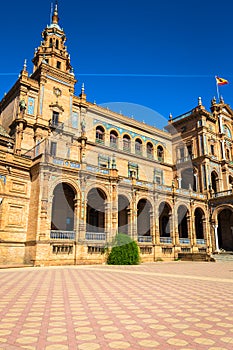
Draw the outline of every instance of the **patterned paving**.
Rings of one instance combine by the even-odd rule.
[[[109,349],[129,349],[133,350],[144,349],[180,349],[184,350],[195,349],[224,350],[233,348],[233,262],[217,263],[165,262],[135,266],[89,266],[4,269],[0,270],[0,279],[1,283],[0,294],[0,350],[15,350],[20,349],[57,350],[78,349],[82,350]]]

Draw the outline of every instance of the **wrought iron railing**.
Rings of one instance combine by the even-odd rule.
[[[70,240],[74,240],[75,238],[75,231],[67,231],[55,230],[51,230],[50,233],[50,239],[56,239],[67,240],[65,239]]]

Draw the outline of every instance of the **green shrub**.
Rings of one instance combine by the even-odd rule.
[[[136,242],[131,239],[128,235],[118,233],[113,241],[113,245],[107,259],[107,264],[112,265],[134,265],[139,263],[140,258],[139,254],[139,250]]]

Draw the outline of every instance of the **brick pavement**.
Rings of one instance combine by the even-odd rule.
[[[56,350],[78,349],[83,350],[110,349],[129,349],[133,350],[146,349],[199,349],[220,350],[233,349],[233,262],[220,263],[170,262],[150,263],[137,266],[83,266],[4,269],[0,270],[0,350],[11,350],[23,349]]]

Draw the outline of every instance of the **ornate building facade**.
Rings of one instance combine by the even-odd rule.
[[[65,46],[66,36],[59,24],[56,4],[51,22],[42,33],[43,40],[35,52],[33,60],[33,72],[30,76],[25,63],[17,81],[0,103],[0,263],[46,265],[100,263],[105,261],[104,247],[111,243],[117,232],[128,234],[139,244],[142,261],[172,260],[183,254],[190,254],[194,257],[202,254],[206,256],[221,249],[233,251],[233,165],[232,150],[233,110],[222,100],[212,100],[210,111],[206,110],[199,98],[197,106],[187,113],[169,120],[166,132],[88,102],[83,86],[79,97],[73,93],[76,81],[70,62],[70,57]]]

